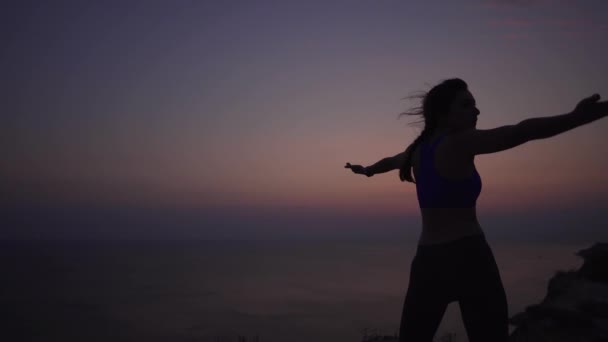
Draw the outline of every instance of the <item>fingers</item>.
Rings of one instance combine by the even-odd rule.
[[[597,104],[601,96],[597,93],[583,99],[576,105],[575,110],[576,111],[582,112],[590,110],[590,106]]]
[[[582,100],[581,102],[590,103],[596,102],[600,99],[600,95],[596,93],[596,94],[593,95]]]

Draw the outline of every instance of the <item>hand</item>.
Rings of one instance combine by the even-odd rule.
[[[351,165],[350,163],[346,163],[345,168],[350,168],[354,174],[362,174],[367,176],[370,177],[372,176],[371,172],[366,168],[360,165]]]
[[[574,112],[585,115],[599,114],[603,114],[608,115],[608,101],[599,102],[600,96],[599,94],[595,94],[582,100],[578,103],[574,110]]]

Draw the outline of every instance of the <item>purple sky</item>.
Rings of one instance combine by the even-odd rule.
[[[417,104],[401,98],[455,76],[467,81],[481,111],[479,129],[515,123],[530,117],[556,115],[571,111],[579,100],[596,92],[608,98],[607,1],[489,1],[463,1],[99,1],[15,2],[4,6],[1,16],[4,35],[1,59],[5,110],[0,127],[3,143],[2,181],[11,225],[0,233],[0,238],[60,237],[93,238],[262,238],[343,237],[401,234],[416,238],[420,227],[414,185],[399,182],[396,172],[367,179],[350,174],[343,166],[345,162],[368,164],[403,150],[419,133],[408,118],[397,119],[397,114]],[[489,236],[501,237],[598,240],[608,237],[604,224],[608,219],[608,158],[605,151],[608,121],[599,121],[547,140],[532,142],[502,153],[477,157],[476,164],[485,185],[477,205],[480,221]]]

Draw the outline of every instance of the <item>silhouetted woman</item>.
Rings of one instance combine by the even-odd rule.
[[[599,119],[608,115],[608,102],[598,102],[600,97],[596,94],[580,101],[572,112],[561,115],[528,119],[516,124],[484,130],[476,129],[477,118],[480,113],[466,83],[460,79],[447,79],[421,96],[423,105],[413,112],[403,114],[424,116],[425,129],[404,152],[383,159],[368,167],[346,164],[354,173],[369,176],[398,169],[400,179],[415,183],[422,219],[422,229],[415,256],[411,265],[410,281],[404,303],[400,327],[400,342],[431,342],[448,304],[458,300],[469,342],[495,342],[506,341],[508,337],[508,317],[507,300],[495,259],[476,216],[476,202],[482,187],[481,179],[474,165],[474,156],[504,151],[532,140],[548,138]],[[410,173],[413,168],[415,182]]]

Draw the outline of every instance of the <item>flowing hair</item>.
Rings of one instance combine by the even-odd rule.
[[[415,149],[423,140],[432,135],[433,131],[437,126],[437,122],[439,117],[447,114],[450,106],[456,95],[462,91],[468,90],[468,86],[466,82],[459,78],[445,79],[440,83],[432,88],[427,92],[422,92],[416,95],[408,96],[404,98],[411,99],[413,98],[421,100],[421,106],[411,108],[410,110],[400,113],[399,117],[404,115],[421,116],[422,120],[413,123],[419,123],[424,122],[424,128],[418,137],[409,145],[405,151],[405,157],[399,171],[399,176],[400,180],[415,183],[411,173],[412,165],[412,154]]]

